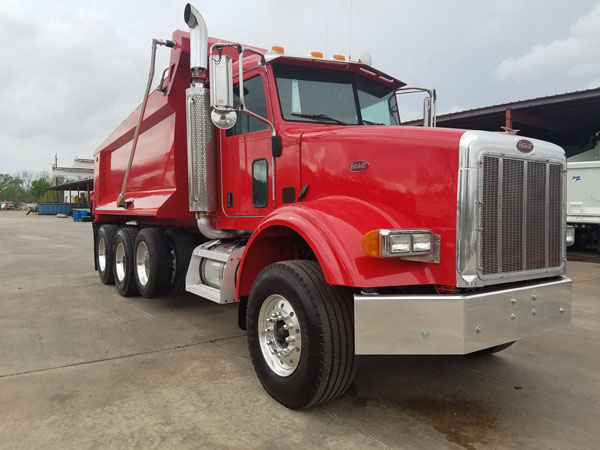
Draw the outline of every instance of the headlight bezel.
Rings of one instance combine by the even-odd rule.
[[[403,257],[417,257],[430,255],[435,252],[436,244],[439,240],[432,230],[422,229],[377,229],[369,232],[364,235],[361,243],[364,251],[367,255],[380,258]]]

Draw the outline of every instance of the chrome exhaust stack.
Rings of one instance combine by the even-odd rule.
[[[218,203],[217,172],[217,158],[213,126],[210,116],[210,93],[206,86],[208,58],[208,45],[207,28],[203,17],[189,2],[184,9],[184,19],[190,30],[190,56],[191,82],[190,86],[186,91],[186,113],[189,207],[190,211],[195,212],[199,231],[206,237],[210,239],[220,239],[237,237],[249,233],[248,231],[232,230],[219,230],[214,227],[210,216],[216,212]]]
[[[192,74],[191,86],[186,90],[186,109],[189,207],[190,211],[202,214],[209,214],[215,212],[217,207],[216,150],[213,137],[213,128],[210,118],[210,94],[206,86],[208,47],[207,27],[202,16],[191,4],[187,4],[184,11],[184,20],[190,28],[190,66]]]
[[[185,8],[184,13],[184,19],[190,30],[190,68],[192,72],[192,77],[203,76],[207,70],[208,52],[208,37],[206,24],[202,16],[195,7],[188,3]]]

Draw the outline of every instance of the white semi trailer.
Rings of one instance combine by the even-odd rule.
[[[589,245],[597,245],[600,239],[600,142],[595,147],[587,151],[569,158],[567,164],[567,223],[574,227],[574,247],[579,248],[584,248]]]

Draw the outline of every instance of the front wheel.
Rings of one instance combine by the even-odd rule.
[[[280,403],[292,409],[302,409],[324,403],[343,394],[352,382],[355,374],[353,308],[351,292],[344,288],[327,284],[318,263],[311,261],[286,261],[267,266],[258,276],[253,285],[248,302],[247,318],[248,344],[251,357],[257,375],[267,392]]]

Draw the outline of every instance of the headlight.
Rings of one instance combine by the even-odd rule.
[[[432,253],[434,246],[434,234],[428,230],[401,230],[377,229],[369,232],[364,235],[361,242],[362,247],[366,254],[370,256],[381,258],[401,256],[426,255]]]
[[[566,245],[569,246],[573,245],[575,241],[575,230],[574,226],[570,225],[567,225],[566,230]]]

